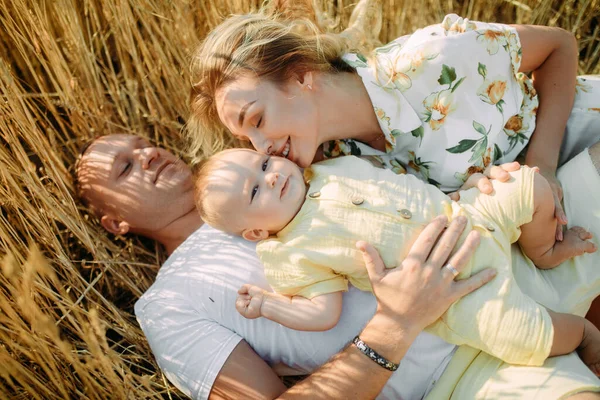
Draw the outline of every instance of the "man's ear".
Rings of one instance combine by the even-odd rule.
[[[242,237],[247,240],[250,241],[254,242],[267,239],[269,237],[269,233],[267,230],[261,229],[245,229],[242,233]]]
[[[312,70],[301,75],[298,75],[297,79],[297,83],[300,85],[301,89],[308,90],[312,90],[313,86],[313,75]]]
[[[124,235],[129,232],[130,228],[129,224],[127,222],[116,219],[106,215],[103,215],[100,220],[101,224],[106,230],[115,235]]]

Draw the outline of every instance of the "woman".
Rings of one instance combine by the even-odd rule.
[[[452,15],[446,17],[442,24],[425,28],[376,50],[370,63],[360,54],[345,54],[348,48],[340,36],[318,35],[311,37],[293,34],[293,26],[257,14],[232,17],[214,30],[199,49],[193,61],[192,117],[188,131],[193,153],[212,152],[216,132],[224,126],[240,139],[250,141],[259,152],[285,155],[303,167],[323,158],[345,154],[387,154],[387,165],[402,173],[406,169],[448,191],[454,191],[475,172],[481,172],[494,163],[513,161],[532,137],[525,163],[538,166],[554,188],[559,222],[565,224],[566,220],[559,201],[562,195],[555,174],[562,139],[575,95],[577,50],[574,37],[566,31],[556,28],[475,23]],[[524,75],[522,71],[532,71],[536,86]],[[580,81],[584,90],[599,90],[586,83]],[[489,182],[482,181],[484,191],[489,190]],[[596,143],[598,134],[586,143]]]
[[[555,176],[562,139],[575,95],[576,47],[572,35],[555,28],[474,23],[455,16],[447,16],[442,24],[426,28],[376,50],[371,64],[360,54],[344,54],[348,47],[339,39],[326,35],[311,37],[294,35],[290,26],[256,15],[232,17],[212,32],[198,51],[193,67],[194,82],[191,104],[193,113],[189,133],[194,149],[211,149],[211,140],[223,125],[239,138],[248,140],[262,153],[283,155],[304,167],[321,158],[345,154],[380,155],[379,160],[400,172],[406,169],[447,190],[454,190],[473,173],[482,171],[496,162],[512,161],[531,138],[530,147],[525,160],[529,165],[537,165],[554,186],[558,218],[564,225],[567,221],[559,202],[562,193]],[[565,288],[570,295],[580,282],[570,276],[568,284],[557,280],[548,284],[548,291]],[[562,303],[567,310],[581,312],[592,301],[581,301]],[[541,303],[551,307],[561,303],[542,298]],[[522,71],[532,71],[536,86],[524,75]],[[500,169],[490,169],[499,177],[504,176]],[[532,298],[540,299],[545,294],[531,293]],[[586,85],[588,94],[596,89]],[[544,279],[537,276],[527,276],[532,279]]]

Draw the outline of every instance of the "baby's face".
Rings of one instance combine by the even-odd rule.
[[[300,209],[304,201],[306,191],[306,187],[301,169],[294,163],[282,157],[263,155],[251,150],[242,149],[225,153],[220,158],[224,165],[212,173],[211,180],[216,178],[222,190],[218,190],[216,201],[227,206],[223,208],[229,210],[228,220],[243,230],[263,230],[271,234],[278,232],[290,222]]]

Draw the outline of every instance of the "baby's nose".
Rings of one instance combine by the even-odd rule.
[[[279,173],[275,172],[274,172],[267,174],[267,182],[270,187],[274,187],[277,182],[277,181],[279,178]]]

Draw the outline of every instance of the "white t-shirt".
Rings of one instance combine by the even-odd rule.
[[[186,394],[194,398],[206,399],[219,372],[230,354],[241,339],[245,339],[261,358],[271,365],[283,363],[297,370],[301,374],[308,374],[346,346],[374,314],[376,303],[374,295],[351,288],[344,296],[342,316],[338,324],[331,330],[324,332],[305,332],[292,330],[264,318],[249,320],[239,315],[235,308],[236,292],[243,283],[250,283],[269,289],[260,263],[255,252],[255,244],[243,240],[203,226],[178,247],[161,268],[155,282],[135,305],[135,313],[160,367],[171,382]],[[449,361],[456,347],[423,332],[416,340],[378,398],[402,399],[420,399],[430,389]]]

